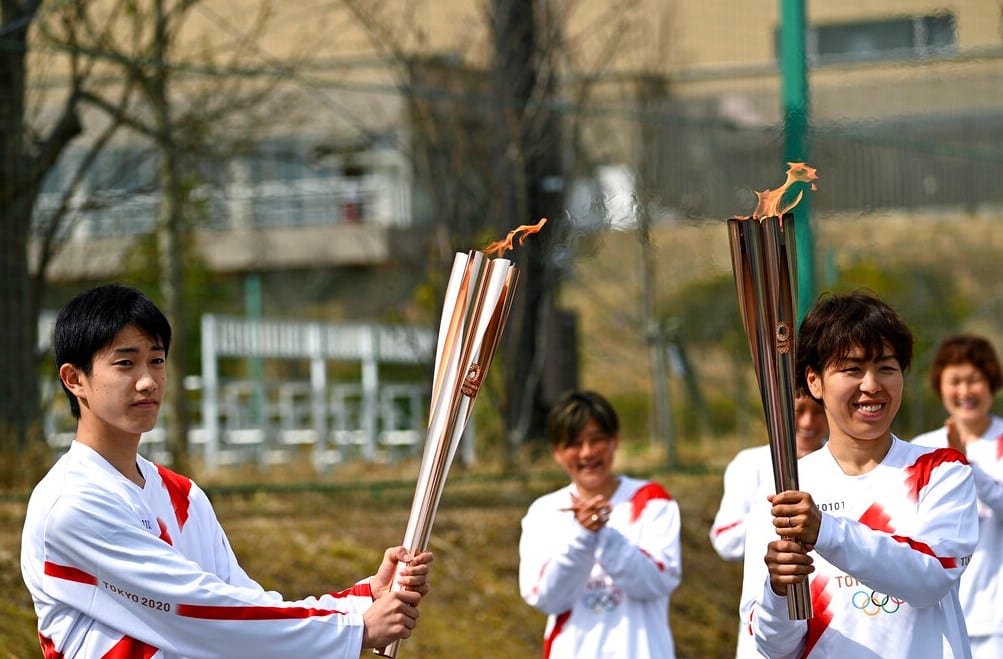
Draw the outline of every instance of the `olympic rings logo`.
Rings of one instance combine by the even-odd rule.
[[[871,616],[875,616],[882,612],[890,614],[896,613],[904,602],[904,600],[892,597],[872,590],[869,595],[866,591],[857,591],[851,598],[854,607],[860,610],[866,615]]]
[[[586,593],[583,598],[583,604],[594,612],[611,611],[619,607],[623,600],[623,593],[617,589],[612,590],[596,591]]]

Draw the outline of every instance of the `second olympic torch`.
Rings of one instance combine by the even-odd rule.
[[[728,219],[730,249],[740,311],[750,347],[766,420],[776,491],[799,489],[795,421],[795,394],[797,265],[794,215],[788,212],[798,200],[783,210],[777,210],[781,195],[796,180],[807,182],[814,180],[815,170],[792,162],[787,182],[781,189],[760,194],[760,205],[753,217]],[[813,617],[808,581],[803,581],[787,587],[788,614],[791,620],[803,620]]]

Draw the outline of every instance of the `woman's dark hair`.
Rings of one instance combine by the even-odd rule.
[[[619,434],[619,422],[617,414],[607,399],[594,391],[569,391],[562,395],[549,411],[546,426],[547,436],[553,448],[562,448],[572,443],[589,421],[593,419],[604,433],[612,436]]]
[[[58,314],[53,332],[53,350],[57,371],[64,364],[71,364],[87,374],[91,373],[94,355],[111,344],[117,334],[125,327],[131,325],[160,342],[167,355],[171,339],[171,328],[169,322],[159,309],[147,296],[135,289],[116,284],[111,284],[93,288],[77,296],[67,303]],[[64,385],[63,389],[69,400],[71,412],[76,419],[80,416],[79,401]]]
[[[878,359],[889,347],[904,372],[911,364],[914,338],[911,331],[900,315],[886,303],[871,294],[858,291],[845,295],[829,294],[823,295],[817,304],[803,319],[797,339],[796,368],[797,386],[808,392],[806,374],[809,369],[820,374],[831,364],[845,357],[856,347],[862,348],[866,360]]]
[[[939,346],[929,372],[928,383],[937,396],[941,397],[941,379],[944,369],[949,366],[963,364],[970,364],[979,371],[989,382],[991,392],[995,394],[1003,384],[1003,377],[999,360],[991,343],[983,337],[971,334],[957,334],[945,338]]]

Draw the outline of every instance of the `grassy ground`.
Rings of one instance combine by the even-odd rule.
[[[482,469],[476,473],[453,467],[434,525],[430,546],[437,556],[432,592],[424,604],[417,633],[401,646],[400,659],[460,656],[494,659],[540,656],[544,616],[522,602],[517,587],[519,522],[531,499],[564,483],[563,475],[553,471],[550,464],[541,463],[539,468],[506,475]],[[347,473],[343,482],[293,488],[220,486],[210,490],[219,517],[244,568],[263,585],[292,599],[346,586],[376,568],[383,547],[399,543],[409,514],[414,478],[402,475],[415,467],[409,464],[377,481]],[[722,562],[708,544],[707,533],[720,496],[721,470],[647,470],[639,463],[623,470],[649,477],[665,485],[681,505],[684,581],[672,597],[670,617],[679,656],[702,659],[733,656],[741,565]],[[19,535],[24,512],[23,501],[6,500],[0,508],[0,659],[40,657],[31,603],[20,579],[18,565]]]

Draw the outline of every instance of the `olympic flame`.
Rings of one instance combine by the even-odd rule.
[[[483,250],[456,254],[447,286],[440,321],[434,368],[429,421],[423,455],[403,545],[413,554],[427,549],[432,527],[447,475],[461,438],[472,414],[475,401],[501,338],[511,307],[519,272],[509,259],[488,258],[488,254],[502,254],[513,246],[513,238],[520,233],[519,245],[523,244],[526,237],[541,230],[546,222],[545,218],[535,225],[523,225],[509,233],[506,239],[491,244]],[[400,641],[374,651],[377,655],[396,658]],[[392,590],[400,590],[395,578]]]
[[[782,197],[795,182],[811,183],[811,190],[816,190],[817,170],[802,163],[793,162],[788,164],[787,176],[785,182],[779,187],[773,190],[756,191],[758,202],[751,219],[759,219],[769,217],[782,217],[790,211],[799,203],[803,196],[803,191],[799,191],[795,199],[785,206],[781,208]]]
[[[794,301],[796,297],[796,246],[793,216],[789,211],[802,199],[800,192],[793,203],[781,208],[782,196],[795,181],[810,183],[817,179],[816,170],[801,163],[789,163],[786,182],[779,188],[757,193],[759,201],[753,216],[730,218],[728,222],[730,247],[739,306],[750,347],[766,419],[776,492],[798,488],[797,457],[794,408],[795,404],[796,319]],[[787,586],[788,615],[793,621],[812,618],[810,593],[807,581]]]
[[[483,253],[490,255],[494,254],[500,256],[506,251],[513,249],[513,240],[516,235],[519,235],[519,246],[523,245],[527,237],[540,231],[547,222],[547,218],[542,218],[536,225],[521,225],[515,229],[509,232],[506,238],[492,243],[482,249]]]

